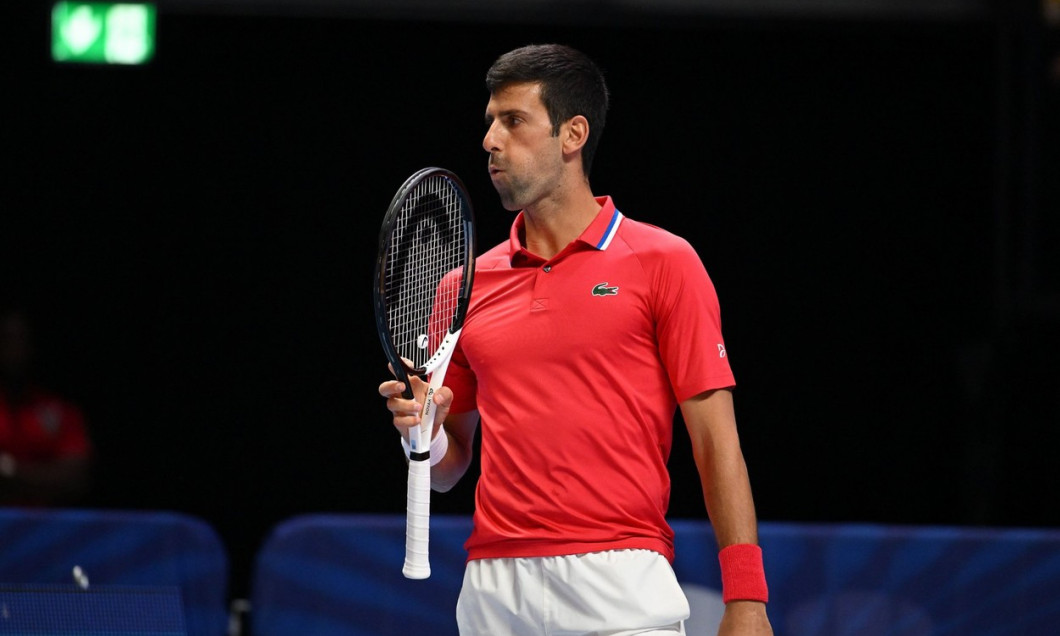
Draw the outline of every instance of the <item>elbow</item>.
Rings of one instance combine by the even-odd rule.
[[[432,474],[431,486],[432,490],[441,493],[449,492],[459,481],[463,474],[463,470],[459,473],[454,475],[450,474],[436,476]]]
[[[431,490],[441,493],[449,492],[461,479],[467,471],[469,463],[465,461],[451,461],[457,458],[446,457],[445,459],[432,469],[431,482]]]

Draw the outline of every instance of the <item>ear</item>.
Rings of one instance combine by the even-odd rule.
[[[586,143],[589,133],[589,124],[586,118],[581,115],[576,115],[563,125],[561,132],[564,153],[569,155],[578,152]]]

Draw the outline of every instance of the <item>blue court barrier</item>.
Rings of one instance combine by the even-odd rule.
[[[430,538],[431,576],[424,580],[407,580],[402,574],[405,545],[405,521],[404,516],[305,515],[280,523],[265,541],[256,559],[251,585],[250,613],[253,636],[325,635],[368,636],[423,634],[438,636],[457,635],[454,613],[466,556],[463,545],[472,525],[468,517],[432,516]]]
[[[0,634],[94,634],[172,636],[221,636],[228,631],[228,556],[214,529],[200,519],[176,513],[62,510],[30,510],[0,509]]]
[[[769,615],[777,634],[800,636],[985,636],[1054,634],[1060,621],[1060,531],[1048,530],[886,526],[862,524],[817,525],[762,522],[759,530],[770,587]],[[404,636],[408,634],[457,635],[454,613],[466,556],[462,546],[470,530],[469,518],[444,516],[431,518],[431,577],[424,581],[405,580],[401,573],[404,554],[404,518],[400,516],[304,515],[277,525],[256,557],[251,589],[252,636]],[[707,520],[673,520],[677,558],[673,567],[693,607],[687,627],[688,635],[713,634],[722,611],[716,545]]]
[[[187,636],[180,589],[174,586],[154,587],[138,586],[134,587],[114,586],[84,588],[67,585],[0,585],[0,634],[26,636],[83,636],[87,635],[128,636]]]

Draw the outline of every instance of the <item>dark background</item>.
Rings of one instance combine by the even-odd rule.
[[[1035,3],[984,5],[950,15],[663,13],[602,3],[547,6],[533,11],[387,13],[316,2],[311,12],[230,2],[211,12],[187,2],[160,5],[157,55],[145,68],[56,65],[49,55],[49,3],[4,10],[3,189],[0,200],[0,297],[28,304],[35,319],[41,378],[85,407],[99,457],[91,507],[177,510],[204,517],[218,529],[233,558],[233,589],[242,594],[253,553],[274,523],[304,512],[404,512],[405,463],[375,386],[387,376],[369,305],[378,227],[390,197],[407,175],[424,165],[443,165],[463,176],[475,201],[483,249],[503,239],[513,216],[500,207],[485,172],[483,75],[496,55],[525,43],[556,41],[578,46],[600,62],[614,99],[591,181],[630,217],[658,224],[691,240],[720,292],[727,345],[738,381],[737,414],[761,520],[1023,526],[1059,525],[1057,447],[1060,418],[1058,355],[1057,89],[1048,66],[1056,44]],[[686,437],[678,427],[673,458],[673,517],[705,517]],[[471,479],[433,501],[435,512],[465,514],[473,507]]]

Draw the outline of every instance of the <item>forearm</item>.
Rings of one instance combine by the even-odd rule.
[[[478,413],[472,412],[448,416],[443,426],[434,428],[431,446],[431,489],[441,492],[446,492],[456,485],[470,467],[473,451],[472,443],[478,421]],[[407,429],[403,429],[403,435],[407,435]],[[444,440],[439,436],[446,436]]]
[[[694,449],[697,464],[700,468],[700,475],[705,504],[719,547],[743,543],[757,544],[757,521],[747,468],[738,441],[730,441],[719,448],[716,442],[711,449],[704,448],[702,443]]]
[[[703,394],[683,403],[682,410],[690,437],[695,461],[700,479],[706,508],[715,532],[716,539],[720,547],[742,543],[757,544],[757,522],[748,473],[737,431],[731,393],[725,389]]]
[[[738,438],[731,393],[726,390],[706,392],[682,403],[682,411],[692,441],[694,457],[700,477],[706,507],[721,551],[719,557],[722,573],[723,598],[726,603],[726,610],[718,633],[725,636],[750,634],[763,635],[773,634],[764,608],[768,594],[762,566],[761,552],[758,547],[757,522],[748,473]]]
[[[466,472],[471,462],[471,449],[454,439],[448,431],[443,429],[439,434],[449,436],[449,442],[445,455],[431,470],[431,485],[433,490],[440,492],[446,492],[456,485]]]

